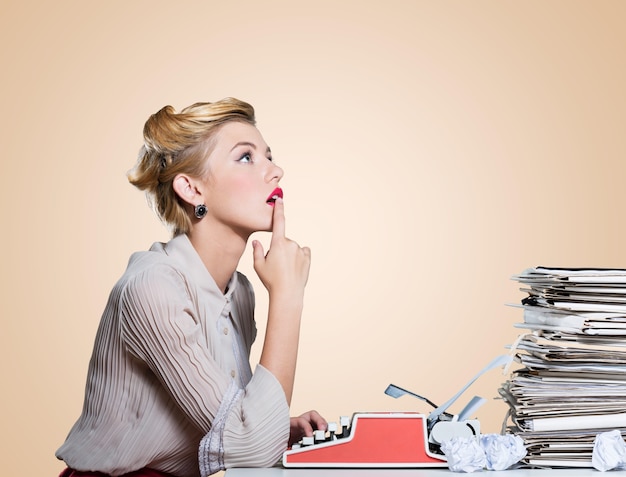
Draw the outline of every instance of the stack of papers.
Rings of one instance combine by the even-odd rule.
[[[513,278],[522,284],[521,290],[527,294],[520,306],[523,310],[524,322],[515,326],[528,330],[513,346],[516,360],[522,365],[498,391],[510,407],[511,424],[509,431],[522,437],[529,452],[524,462],[532,465],[551,467],[590,467],[594,440],[597,434],[618,428],[626,436],[626,270],[592,269],[562,269],[538,267],[526,270]]]

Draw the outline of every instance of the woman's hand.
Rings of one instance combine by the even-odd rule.
[[[282,385],[288,405],[290,404],[293,390],[301,319],[304,297],[304,289],[308,278],[311,254],[308,247],[301,248],[297,243],[285,237],[284,205],[282,199],[277,199],[274,206],[270,249],[265,256],[263,248],[257,240],[253,241],[254,268],[269,294],[268,318],[263,347],[259,363],[270,371]]]
[[[312,436],[314,430],[327,430],[328,425],[326,420],[316,411],[312,410],[297,417],[292,417],[290,421],[290,430],[289,447],[298,442],[305,436]]]
[[[284,292],[293,293],[298,291],[302,294],[308,279],[311,257],[311,253],[309,247],[301,247],[295,242],[285,237],[284,201],[280,198],[275,201],[273,214],[272,235],[269,252],[265,255],[261,244],[257,240],[253,241],[254,267],[260,279],[270,294]]]

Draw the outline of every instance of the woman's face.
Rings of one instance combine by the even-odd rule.
[[[208,157],[208,172],[204,182],[204,198],[209,212],[203,221],[209,220],[219,226],[225,226],[246,238],[253,232],[271,230],[275,195],[282,197],[282,190],[277,186],[283,175],[283,170],[273,163],[270,149],[255,126],[242,122],[228,122],[217,132],[215,145]]]

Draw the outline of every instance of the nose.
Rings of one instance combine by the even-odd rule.
[[[268,158],[268,168],[266,174],[266,178],[267,182],[271,182],[273,180],[280,181],[284,174],[283,169],[270,160]]]

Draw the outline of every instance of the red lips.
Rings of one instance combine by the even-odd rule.
[[[266,202],[272,206],[275,202],[277,198],[283,198],[283,190],[280,188],[276,188],[270,195],[267,199]]]

